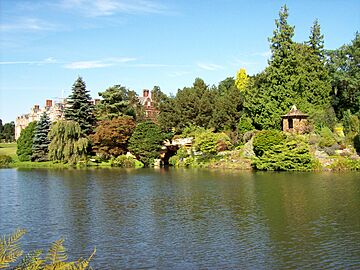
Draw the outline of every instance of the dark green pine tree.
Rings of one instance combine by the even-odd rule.
[[[271,44],[270,48],[271,46],[272,57],[269,63],[276,66],[281,65],[284,59],[290,56],[291,51],[293,42],[292,39],[294,35],[294,31],[295,27],[288,24],[287,20],[289,15],[288,9],[285,4],[280,10],[279,15],[279,19],[275,20],[276,29],[273,32],[273,37],[269,38]]]
[[[289,15],[287,6],[285,5],[280,9],[279,18],[275,20],[276,27],[271,38],[269,38],[272,55],[269,65],[263,73],[255,77],[255,80],[249,83],[253,85],[245,97],[244,106],[249,115],[255,121],[256,128],[265,129],[280,129],[281,125],[281,115],[287,112],[294,103],[296,93],[294,90],[294,85],[298,80],[293,76],[296,72],[296,68],[297,64],[295,54],[293,37],[295,27],[288,24],[287,19]]]
[[[78,78],[73,85],[72,90],[72,94],[68,97],[66,106],[65,111],[65,119],[74,121],[79,123],[80,126],[83,133],[87,135],[91,134],[96,120],[94,113],[94,106],[91,100],[88,89],[87,91],[85,83],[81,77]]]
[[[312,27],[311,28],[310,36],[309,37],[309,41],[306,43],[308,44],[310,48],[312,48],[315,54],[319,56],[322,61],[324,58],[324,36],[321,34],[320,25],[317,19],[314,22]]]
[[[48,159],[48,147],[50,143],[49,139],[48,138],[48,134],[50,130],[50,121],[49,117],[45,111],[41,116],[41,117],[35,128],[33,142],[32,149],[32,153],[31,160],[34,161],[47,161]]]

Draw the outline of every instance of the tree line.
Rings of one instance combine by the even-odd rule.
[[[165,95],[158,86],[154,87],[152,95],[154,105],[160,112],[155,122],[148,122],[135,92],[121,85],[113,86],[98,94],[102,99],[99,104],[93,105],[84,81],[80,76],[72,86],[72,93],[67,99],[65,118],[51,125],[47,115],[43,115],[38,123],[29,125],[22,133],[18,141],[18,154],[21,160],[31,160],[36,161],[49,160],[74,163],[85,160],[90,156],[105,160],[120,158],[118,162],[125,160],[124,156],[129,150],[139,160],[148,166],[158,157],[163,139],[170,139],[175,135],[185,134],[192,127],[198,128],[215,133],[224,133],[229,138],[224,140],[222,136],[213,136],[208,133],[204,138],[222,138],[222,141],[228,141],[235,146],[242,144],[247,132],[253,130],[281,130],[281,116],[288,112],[294,104],[302,111],[309,115],[312,130],[320,134],[325,134],[341,124],[348,141],[356,145],[360,127],[360,64],[360,36],[358,32],[352,41],[335,50],[326,50],[319,22],[315,20],[311,28],[308,40],[299,43],[293,40],[295,27],[288,23],[288,8],[284,5],[280,10],[273,34],[269,39],[271,53],[267,68],[255,75],[249,77],[244,69],[240,69],[235,77],[226,78],[217,85],[208,85],[200,78],[196,78],[192,86],[179,89],[175,95]]]
[[[0,142],[7,142],[5,143],[14,142],[15,140],[15,123],[12,121],[8,123],[3,124],[2,120],[0,118]]]

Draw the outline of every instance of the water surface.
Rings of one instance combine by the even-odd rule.
[[[142,169],[138,170],[112,169],[86,170],[4,169],[0,172],[0,234],[10,233],[17,227],[25,228],[28,232],[23,239],[23,248],[27,251],[41,248],[47,250],[52,241],[64,236],[70,259],[88,256],[96,245],[97,252],[92,264],[97,269],[256,269],[305,268],[360,269],[360,173],[259,173],[235,171]]]

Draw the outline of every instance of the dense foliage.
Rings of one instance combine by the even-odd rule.
[[[282,140],[277,140],[276,143],[272,143],[272,147],[267,147],[263,152],[254,159],[254,167],[259,170],[287,171],[303,171],[310,170],[314,169],[315,163],[314,159],[310,153],[309,145],[303,138],[294,136],[289,136]],[[256,138],[259,134],[255,136],[255,140]]]
[[[228,150],[231,146],[230,138],[224,133],[215,133],[211,130],[199,129],[194,132],[194,138],[193,149],[204,157],[208,157],[216,155],[218,152]]]
[[[74,121],[79,123],[81,130],[84,134],[91,134],[96,121],[94,113],[94,106],[90,97],[89,92],[86,88],[85,83],[81,77],[78,78],[73,85],[72,92],[68,98],[67,103],[65,109],[65,119],[69,121]]]
[[[278,145],[283,141],[285,140],[285,134],[282,132],[275,130],[263,130],[256,134],[256,135],[253,142],[254,153],[259,157],[260,157],[266,152],[271,149],[276,145]]]
[[[130,168],[138,168],[143,167],[143,164],[139,161],[134,158],[135,157],[125,155],[121,155],[117,157],[110,160],[111,166],[115,167]]]
[[[51,142],[49,146],[49,159],[55,161],[59,161],[72,164],[75,164],[79,161],[88,159],[87,157],[89,146],[89,142],[88,138],[83,135],[80,125],[76,122],[72,121],[65,121],[61,120],[53,124],[49,133],[49,138]]]
[[[280,129],[281,116],[289,111],[292,105],[296,104],[299,109],[312,115],[316,112],[323,111],[330,106],[330,80],[322,58],[318,56],[322,46],[316,44],[321,43],[321,37],[320,33],[314,33],[315,37],[311,44],[316,43],[315,45],[311,45],[296,43],[292,40],[294,33],[294,27],[289,25],[287,21],[288,15],[288,10],[285,5],[280,11],[278,20],[276,20],[276,28],[273,35],[269,40],[272,54],[269,64],[265,71],[252,78],[247,94],[245,98],[244,106],[248,115],[254,120],[255,127],[259,129],[269,129],[273,128]],[[320,27],[316,27],[317,31],[320,31]],[[315,50],[312,46],[316,46]]]
[[[103,120],[99,122],[95,130],[95,133],[91,135],[91,139],[93,144],[93,149],[97,154],[103,158],[108,159],[111,157],[116,157],[120,155],[125,154],[127,151],[128,142],[134,130],[136,125],[135,121],[131,117],[127,116],[122,116],[124,117],[119,117],[108,120]]]
[[[13,121],[9,123],[2,124],[2,120],[0,118],[0,141],[7,142],[11,142],[15,141],[15,124]]]
[[[6,155],[0,155],[0,168],[4,167],[8,167],[13,161],[13,160],[10,156]]]
[[[355,37],[351,44],[345,45],[336,50],[328,51],[327,54],[327,67],[331,76],[332,92],[333,105],[339,120],[343,117],[344,112],[348,110],[353,114],[360,116],[360,34],[357,32]]]
[[[17,151],[16,153],[20,161],[30,161],[33,152],[32,148],[33,146],[34,132],[37,124],[36,121],[32,121],[26,128],[21,131],[20,136],[17,141]]]
[[[110,159],[113,166],[133,167],[133,159],[124,155],[128,150],[147,166],[152,164],[154,159],[159,158],[161,145],[164,139],[170,139],[169,134],[181,137],[193,137],[193,145],[180,148],[174,157],[170,159],[172,164],[199,165],[200,159],[208,159],[221,160],[225,150],[239,151],[248,158],[255,156],[254,167],[263,170],[307,170],[313,168],[314,164],[312,157],[318,154],[332,157],[341,155],[353,160],[357,158],[354,148],[360,152],[360,34],[356,33],[354,40],[336,50],[326,51],[319,21],[315,20],[311,27],[308,39],[303,42],[294,42],[295,27],[288,23],[289,12],[286,4],[280,10],[270,42],[271,56],[265,69],[254,76],[248,76],[245,69],[240,68],[235,77],[226,78],[217,85],[208,85],[200,78],[196,78],[192,85],[178,90],[174,96],[167,96],[155,85],[151,94],[153,105],[160,113],[154,123],[148,122],[141,104],[142,97],[138,97],[135,92],[121,85],[115,85],[98,94],[103,98],[97,105],[95,111],[84,82],[80,77],[74,83],[72,93],[68,98],[65,113],[66,122],[60,121],[53,125],[50,134],[50,155],[52,160],[75,163],[95,154],[102,160]],[[309,116],[309,122],[305,129],[309,140],[280,132],[282,117],[294,105]],[[11,124],[3,125],[0,121],[0,135],[6,133],[6,140],[11,140]],[[26,150],[32,143],[20,137],[18,144]],[[356,169],[357,163],[338,160],[338,168],[346,164]],[[230,160],[236,160],[238,153],[233,153]],[[24,160],[31,154],[25,151]],[[176,150],[171,149],[166,158],[171,154]]]
[[[160,128],[153,122],[147,121],[148,122],[139,123],[136,127],[129,141],[129,145],[128,147],[132,154],[146,166],[153,165],[155,159],[160,158],[160,152],[162,143],[164,139],[164,135]]]
[[[110,120],[117,117],[127,115],[136,118],[137,114],[140,109],[138,105],[138,99],[135,92],[124,87],[120,85],[115,85],[110,87],[103,92],[99,92],[99,96],[103,98],[96,107],[96,112],[98,119],[106,120]]]
[[[208,87],[202,79],[197,78],[192,87],[186,87],[178,91],[175,97],[171,97],[167,99],[163,99],[163,101],[160,105],[160,113],[158,121],[162,128],[167,129],[175,128],[178,134],[188,126],[192,125],[205,128],[213,128],[216,130],[235,130],[239,119],[242,108],[242,97],[240,91],[236,88],[234,78],[228,78],[221,82],[218,87]]]
[[[49,117],[46,112],[44,112],[41,117],[39,121],[37,123],[34,132],[34,134],[32,146],[32,153],[31,160],[34,161],[47,161],[48,159],[48,147],[50,143],[48,136],[50,129],[50,121]]]

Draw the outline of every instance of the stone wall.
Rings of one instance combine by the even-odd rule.
[[[295,118],[295,117],[293,118],[283,118],[282,125],[283,123],[283,131],[288,132],[303,133],[307,131],[308,127],[308,122],[307,118],[301,117]],[[292,121],[292,128],[290,125],[289,121]]]

